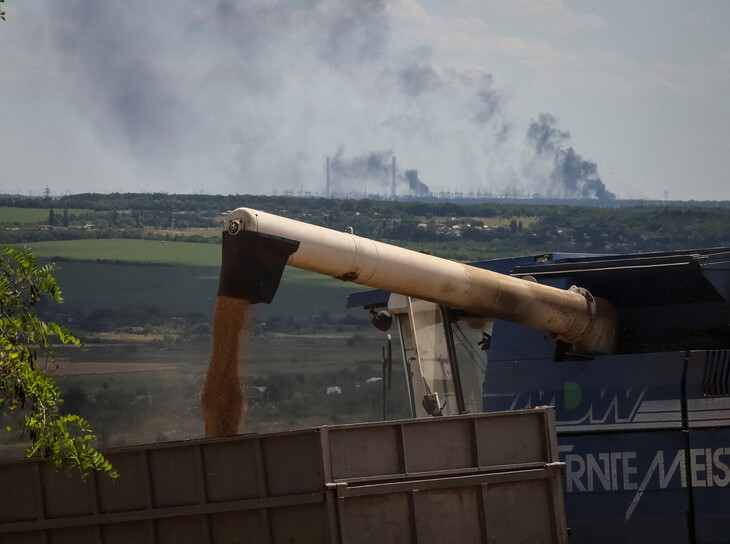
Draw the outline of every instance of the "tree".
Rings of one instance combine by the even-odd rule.
[[[48,221],[48,225],[55,226],[57,222],[55,216],[55,212],[53,208],[50,208]]]
[[[69,217],[68,208],[64,208],[62,219],[62,226],[67,227],[69,226],[70,222]]]
[[[5,17],[5,12],[1,10],[0,11],[0,20],[1,18],[4,22],[6,20]],[[4,0],[0,0],[0,3],[4,3]]]
[[[84,477],[91,470],[104,471],[114,478],[118,475],[109,462],[93,446],[95,437],[88,423],[78,415],[61,413],[60,405],[63,401],[56,383],[39,368],[39,351],[46,366],[55,359],[53,340],[82,347],[82,343],[64,327],[52,322],[45,322],[36,317],[35,306],[45,294],[60,304],[62,298],[50,264],[40,268],[31,250],[27,247],[21,251],[6,247],[0,255],[0,410],[5,420],[5,431],[27,432],[30,440],[27,456],[41,455],[51,460],[57,468],[66,465],[75,466]]]

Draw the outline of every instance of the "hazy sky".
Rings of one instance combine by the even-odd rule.
[[[399,193],[408,192],[408,180],[418,179],[432,190],[627,198],[730,200],[730,2],[658,0],[248,0],[194,1],[6,0],[6,22],[0,24],[0,193],[82,192],[145,191],[270,194],[287,190],[324,193],[326,157],[331,157],[333,190],[389,193],[391,155],[397,155]]]

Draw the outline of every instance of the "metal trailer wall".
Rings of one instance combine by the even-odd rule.
[[[0,462],[0,543],[4,544],[245,543],[472,542],[568,542],[553,409],[548,407],[530,410],[392,422],[326,427],[290,432],[209,439],[110,450],[105,453],[122,475],[116,481],[97,473],[82,481],[77,474],[58,472],[40,459]]]

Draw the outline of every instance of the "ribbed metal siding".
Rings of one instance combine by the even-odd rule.
[[[250,543],[395,542],[567,542],[553,410],[547,407],[534,410],[321,428],[273,434],[249,435],[110,450],[105,452],[122,476],[116,481],[95,473],[83,483],[76,474],[57,473],[48,464],[33,460],[0,463],[0,543],[67,544],[73,543],[198,544]]]

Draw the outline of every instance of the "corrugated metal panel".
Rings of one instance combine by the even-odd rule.
[[[33,460],[0,463],[0,543],[67,544],[73,543],[216,544],[243,542],[279,543],[364,542],[567,542],[553,410],[549,407],[534,410],[321,428],[283,433],[239,436],[112,450],[105,452],[122,475],[116,482],[96,473],[83,482],[75,474],[55,473],[49,465]]]

